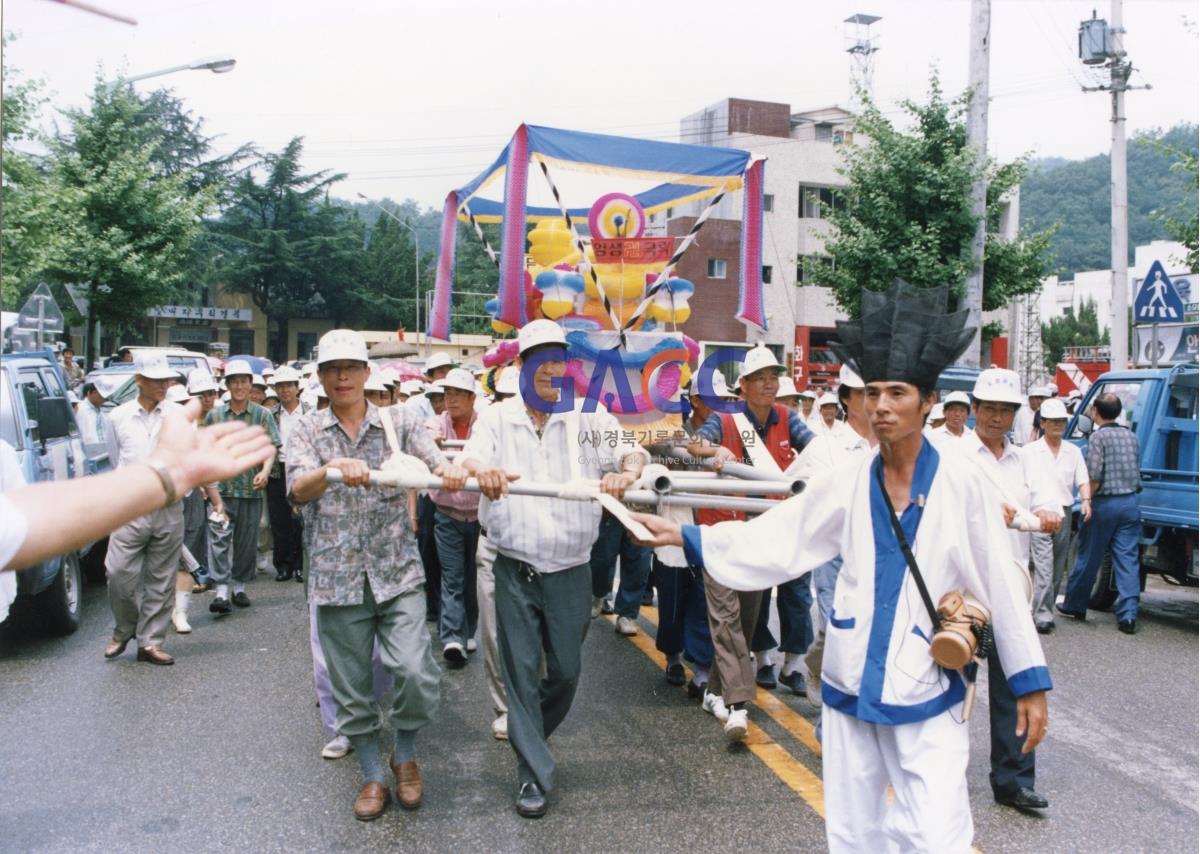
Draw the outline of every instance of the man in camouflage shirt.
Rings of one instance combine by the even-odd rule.
[[[377,640],[383,666],[397,678],[387,713],[396,733],[392,764],[400,806],[413,810],[421,804],[422,784],[415,757],[415,732],[430,721],[438,706],[440,671],[434,660],[425,617],[424,575],[408,511],[407,494],[395,488],[367,488],[369,470],[380,469],[393,452],[383,419],[389,419],[399,451],[424,461],[450,491],[460,489],[467,479],[464,469],[448,463],[415,413],[403,407],[378,408],[365,399],[364,386],[368,375],[366,346],[360,334],[349,330],[332,330],[318,344],[318,373],[331,407],[305,416],[293,429],[287,445],[288,496],[294,505],[311,505],[305,515],[309,553],[309,592],[316,607],[318,637],[327,663],[335,706],[337,731],[351,740],[362,767],[364,783],[354,804],[355,817],[365,821],[379,817],[389,800],[378,741],[381,725],[373,699],[371,650]],[[341,470],[343,484],[327,484],[326,475],[330,468]]]

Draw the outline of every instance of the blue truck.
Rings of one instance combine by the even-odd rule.
[[[1194,363],[1159,369],[1106,372],[1093,383],[1068,424],[1066,436],[1086,453],[1088,438],[1093,428],[1090,407],[1099,394],[1114,393],[1122,402],[1122,423],[1131,428],[1140,442],[1142,491],[1139,495],[1142,529],[1139,553],[1143,590],[1148,574],[1159,574],[1167,583],[1196,587],[1198,576],[1198,502],[1200,498],[1200,476],[1198,472],[1198,368]],[[1092,592],[1089,607],[1098,610],[1110,609],[1117,595],[1110,559],[1106,557]]]

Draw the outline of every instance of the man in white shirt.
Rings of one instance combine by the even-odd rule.
[[[999,496],[1002,501],[1015,501],[1038,514],[1047,533],[1054,533],[1062,522],[1061,507],[1047,469],[1038,469],[1008,437],[1021,400],[1019,378],[1014,371],[992,368],[981,372],[972,393],[976,423],[974,432],[959,442],[941,445],[948,451],[961,450],[992,477],[992,489],[999,494],[995,484],[1000,484],[1008,497]],[[1049,802],[1035,790],[1035,752],[1024,750],[1024,739],[1015,735],[1018,717],[1017,699],[994,651],[989,657],[989,710],[991,729],[991,783],[995,801],[1022,810],[1045,809]],[[1031,534],[1010,529],[1007,536],[1010,554],[1020,573],[1028,573]]]
[[[1020,447],[1029,443],[1035,438],[1033,434],[1036,421],[1041,419],[1035,419],[1042,403],[1050,396],[1049,390],[1042,386],[1034,386],[1029,389],[1026,404],[1021,405],[1014,419],[1012,429],[1012,442]]]
[[[956,391],[949,394],[942,403],[943,424],[932,429],[929,434],[931,441],[939,441],[943,439],[960,439],[972,433],[971,429],[966,424],[970,411],[970,400],[964,392]]]
[[[299,387],[300,373],[284,364],[274,374],[271,381],[281,404],[275,416],[281,442],[278,465],[274,467],[266,487],[267,505],[273,544],[273,563],[276,570],[276,581],[282,582],[294,578],[298,581],[303,581],[302,530],[301,518],[288,503],[286,493],[287,441],[299,420],[309,412],[300,400]]]
[[[1056,490],[1056,499],[1065,518],[1069,520],[1076,490],[1082,499],[1082,515],[1085,522],[1091,519],[1090,479],[1083,455],[1077,446],[1063,441],[1068,418],[1065,406],[1058,398],[1049,398],[1041,406],[1039,412],[1043,436],[1025,447],[1022,452],[1029,460],[1033,468],[1053,473],[1052,483]],[[1033,595],[1033,616],[1039,633],[1048,634],[1054,630],[1054,604],[1065,569],[1072,536],[1070,524],[1064,522],[1054,534],[1033,533],[1030,545],[1034,572]]]
[[[553,787],[555,762],[545,742],[568,714],[580,677],[582,644],[590,619],[590,550],[597,537],[602,507],[596,502],[508,494],[508,482],[519,478],[540,483],[566,484],[598,478],[601,491],[620,498],[639,476],[649,454],[623,435],[615,418],[603,408],[559,400],[567,365],[566,340],[559,325],[541,318],[528,323],[519,333],[519,363],[525,374],[522,393],[486,410],[476,422],[461,458],[461,465],[477,478],[486,501],[481,501],[480,520],[497,552],[493,568],[500,657],[508,696],[507,733],[518,759],[518,814],[538,818],[546,811],[545,793]],[[539,672],[545,660],[545,678]]]
[[[444,379],[450,370],[457,367],[451,358],[444,352],[438,352],[432,354],[425,366],[424,373],[428,389],[423,393],[410,394],[404,405],[417,413],[422,421],[439,414],[429,397],[432,384],[439,380]]]
[[[174,658],[161,649],[175,603],[175,573],[180,563],[184,529],[182,502],[177,502],[133,521],[115,531],[110,538],[106,561],[109,600],[115,621],[113,634],[104,651],[105,659],[113,659],[123,653],[129,641],[137,636],[137,660],[159,665],[173,665]],[[177,376],[162,356],[148,354],[135,360],[138,397],[114,409],[111,420],[118,452],[117,467],[122,468],[147,462],[156,445],[165,412],[179,409],[178,404],[167,402],[165,395]],[[143,589],[140,601],[138,595],[139,586]]]
[[[94,380],[85,383],[82,390],[83,399],[78,405],[76,411],[77,420],[79,424],[81,439],[85,445],[92,445],[106,443],[108,431],[107,419],[101,411],[106,397]]]

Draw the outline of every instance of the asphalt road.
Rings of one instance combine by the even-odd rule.
[[[559,786],[545,820],[522,820],[513,811],[515,773],[511,749],[492,737],[481,659],[445,676],[440,719],[417,740],[426,789],[425,805],[413,814],[392,807],[379,822],[359,824],[350,811],[359,780],[356,760],[326,761],[318,756],[324,740],[314,702],[306,610],[299,585],[260,578],[249,588],[255,606],[214,624],[203,601],[192,606],[194,633],[167,642],[178,663],[170,669],[134,663],[132,650],[112,663],[101,657],[111,626],[103,587],[86,588],[83,627],[73,636],[57,640],[0,632],[0,844],[3,851],[360,850],[401,847],[424,851],[816,851],[824,849],[819,751],[811,730],[818,712],[800,697],[761,691],[747,745],[729,746],[715,721],[665,682],[653,648],[654,610],[642,609],[642,635],[620,638],[606,619],[595,620],[586,642],[584,679],[571,716],[551,741],[559,761]],[[1049,739],[1038,752],[1038,787],[1052,802],[1044,817],[1029,817],[992,803],[987,778],[988,720],[982,703],[973,722],[969,781],[978,849],[984,852],[1065,850],[1189,852],[1198,850],[1197,594],[1151,583],[1135,638],[1117,633],[1111,615],[1093,613],[1085,625],[1063,621],[1045,643],[1054,681]]]

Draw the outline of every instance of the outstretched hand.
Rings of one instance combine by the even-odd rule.
[[[229,479],[253,467],[262,465],[273,453],[274,447],[270,438],[262,427],[235,421],[225,422],[196,430],[195,423],[201,414],[199,400],[193,400],[180,409],[173,409],[165,414],[152,459],[165,465],[173,478],[178,496],[182,496],[197,486]]]
[[[643,525],[654,535],[650,541],[639,541],[640,545],[653,547],[674,546],[683,546],[682,529],[678,523],[650,514],[633,512],[629,515]]]

